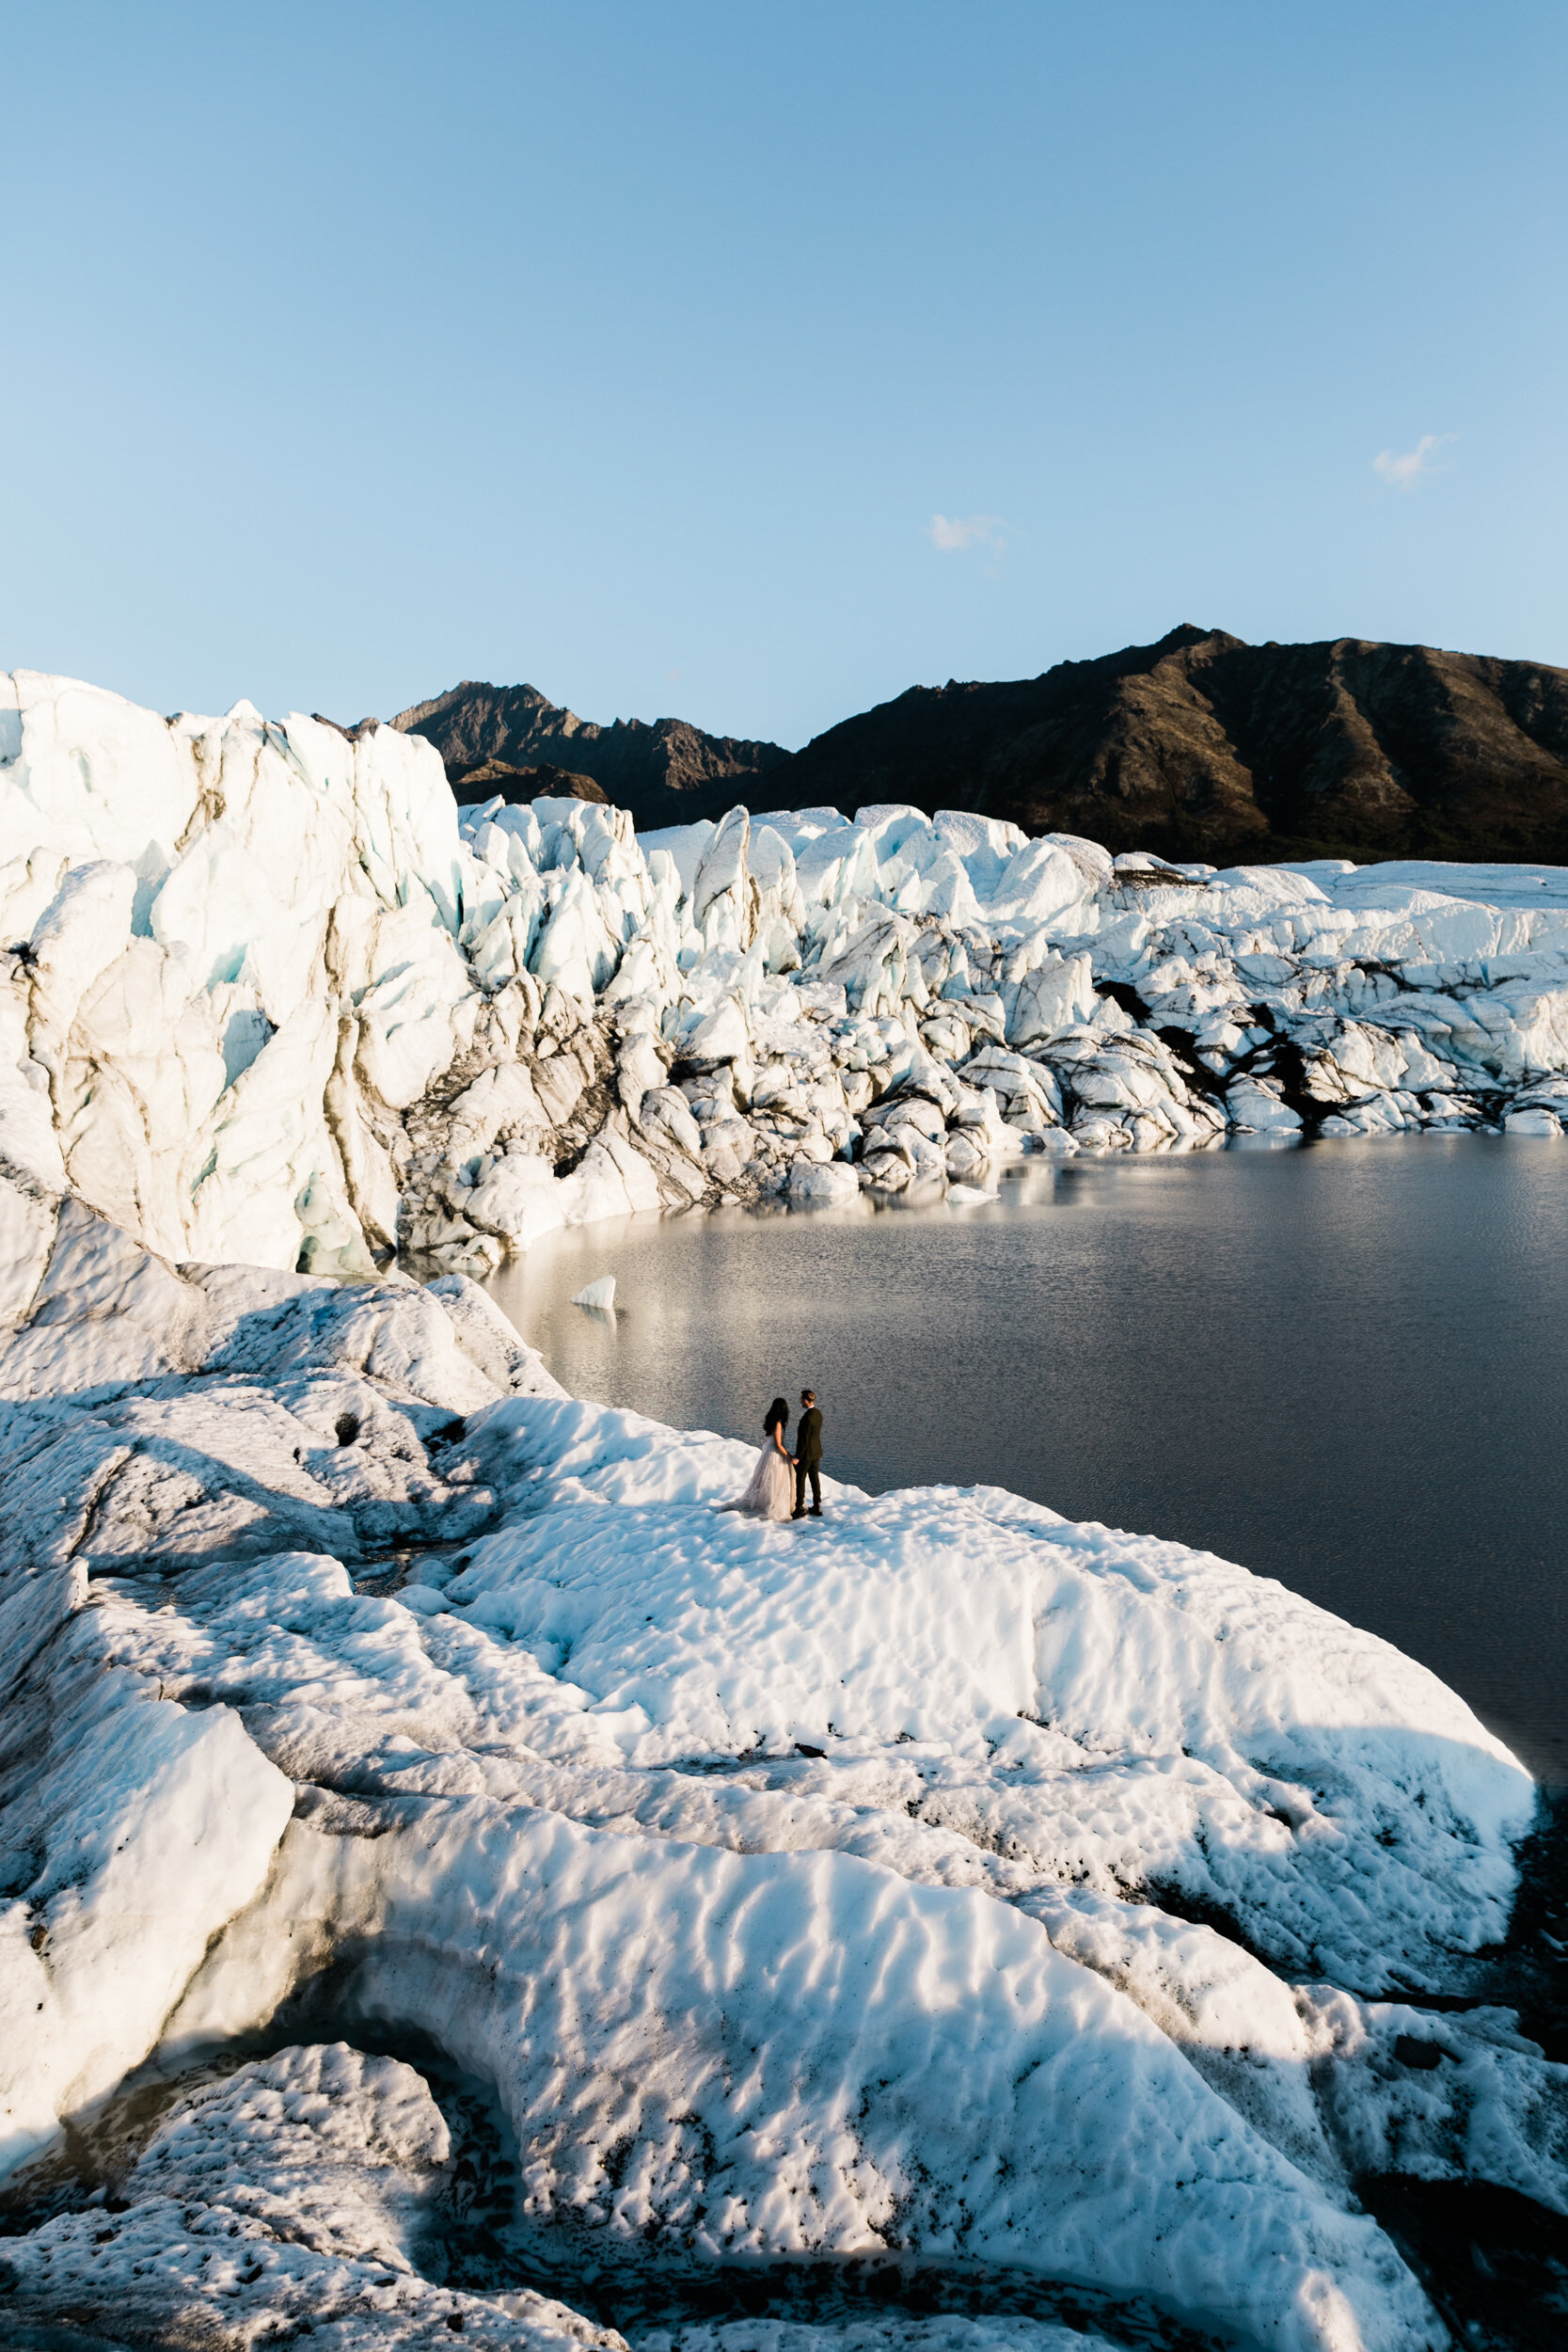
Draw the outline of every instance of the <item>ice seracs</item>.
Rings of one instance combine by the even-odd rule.
[[[1568,874],[1563,869],[1323,861],[1290,869],[1180,867],[963,814],[889,806],[747,816],[636,837],[625,812],[572,800],[456,811],[433,748],[387,727],[344,732],[303,716],[161,719],[87,685],[19,672],[0,687],[0,1150],[47,1189],[70,1189],[165,1253],[362,1275],[396,1246],[454,1270],[482,1272],[554,1225],[726,1198],[811,1208],[988,1177],[1027,1152],[1185,1151],[1224,1141],[1486,1126],[1555,1138],[1568,1121]]]

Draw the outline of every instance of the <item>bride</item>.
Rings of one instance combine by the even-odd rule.
[[[722,1508],[743,1512],[771,1519],[787,1519],[792,1516],[794,1497],[793,1460],[785,1445],[784,1434],[790,1417],[786,1400],[777,1396],[768,1406],[764,1422],[766,1436],[750,1481],[741,1497]]]

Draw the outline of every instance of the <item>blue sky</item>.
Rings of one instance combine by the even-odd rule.
[[[85,675],[152,706],[390,712],[465,675],[531,681],[590,717],[680,715],[791,744],[914,681],[1026,675],[1196,621],[1252,638],[1392,637],[1568,663],[1568,14],[1558,5],[1153,3],[553,0],[543,6],[83,7],[0,6],[7,68],[0,662]]]

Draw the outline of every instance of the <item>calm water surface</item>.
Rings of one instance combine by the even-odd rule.
[[[1568,1148],[1547,1140],[1451,1136],[1051,1167],[1008,1184],[995,1205],[831,1217],[741,1213],[634,1219],[549,1237],[490,1283],[498,1301],[573,1391],[684,1425],[755,1439],[770,1395],[818,1390],[828,1470],[873,1490],[920,1482],[998,1483],[1077,1518],[1180,1538],[1271,1575],[1418,1657],[1454,1686],[1544,1780],[1568,1785]],[[605,1272],[618,1279],[614,1320],[572,1308],[572,1294]]]

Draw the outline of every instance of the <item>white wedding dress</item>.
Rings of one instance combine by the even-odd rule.
[[[770,1433],[759,1453],[749,1485],[737,1502],[724,1507],[771,1519],[787,1519],[792,1516],[794,1504],[794,1475],[788,1457],[778,1450]]]

